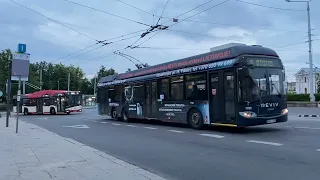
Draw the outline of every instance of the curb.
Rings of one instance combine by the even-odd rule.
[[[299,115],[299,117],[320,117],[320,115]]]

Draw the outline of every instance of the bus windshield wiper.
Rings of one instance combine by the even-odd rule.
[[[281,96],[281,94],[277,87],[276,87],[274,83],[272,83],[272,85],[276,90],[278,94],[278,96]]]

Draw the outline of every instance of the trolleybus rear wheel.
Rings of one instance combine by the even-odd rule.
[[[188,114],[188,123],[192,128],[197,129],[202,129],[204,127],[203,118],[201,112],[197,109],[191,109]]]

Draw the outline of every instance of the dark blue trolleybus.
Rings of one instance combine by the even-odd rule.
[[[193,128],[200,129],[205,125],[217,125],[237,127],[243,127],[283,122],[287,122],[288,116],[287,103],[284,88],[285,73],[283,64],[274,50],[260,46],[234,45],[198,55],[149,67],[111,76],[103,77],[99,80],[97,97],[98,109],[100,115],[106,115],[125,121],[130,121],[130,119],[153,119],[165,121],[187,123]]]

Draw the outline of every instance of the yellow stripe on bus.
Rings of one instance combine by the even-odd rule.
[[[237,125],[233,124],[229,124],[215,123],[211,123],[211,125],[225,126],[232,127],[237,127]]]

